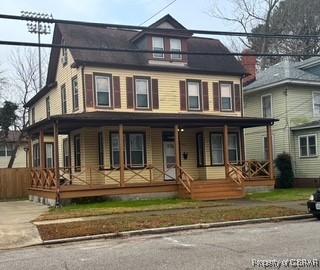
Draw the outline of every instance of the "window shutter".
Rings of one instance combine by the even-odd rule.
[[[85,74],[85,79],[86,95],[86,106],[89,107],[93,107],[93,76],[90,74]]]
[[[132,108],[134,107],[133,100],[133,79],[131,77],[127,77],[126,79],[127,95],[127,108]]]
[[[159,109],[159,96],[158,83],[158,79],[152,79],[152,99],[153,109]]]
[[[186,109],[186,85],[185,81],[180,81],[180,110],[185,111]]]
[[[240,86],[239,84],[235,84],[234,86],[235,96],[235,111],[241,111],[241,99]]]
[[[235,87],[233,83],[231,85],[231,90],[232,104],[232,108],[234,112],[235,110],[235,104],[236,106],[235,101]]]
[[[114,76],[113,79],[113,84],[114,100],[114,107],[117,108],[121,108],[121,103],[120,86],[120,77],[118,76]]]
[[[209,106],[208,91],[208,82],[203,82],[202,85],[203,102],[203,109],[204,111],[208,111],[209,110]]]
[[[214,82],[213,85],[213,91],[214,111],[220,111],[220,102],[219,87],[219,83]]]

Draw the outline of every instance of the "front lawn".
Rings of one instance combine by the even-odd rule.
[[[258,201],[272,202],[289,201],[307,200],[311,194],[315,193],[315,188],[291,188],[287,189],[274,189],[276,190],[270,192],[254,193],[249,194],[245,197],[251,200]]]
[[[168,213],[168,211],[164,211],[156,213],[144,213],[142,216],[136,213],[106,217],[102,219],[82,221],[63,223],[47,224],[37,225],[37,227],[43,240],[48,240],[62,238],[109,233],[114,233],[132,230],[137,230],[141,229],[154,228],[202,223],[229,221],[249,219],[275,217],[300,214],[304,214],[306,212],[283,207],[271,206],[261,206],[259,207],[246,207],[234,209],[214,209],[203,208],[196,211],[191,209],[186,211],[178,211],[175,213]]]
[[[207,202],[195,201],[183,199],[150,199],[148,200],[117,201],[107,201],[91,203],[81,203],[69,205],[65,206],[61,208],[52,208],[49,212],[45,213],[35,220],[37,221],[59,219],[92,216],[129,213],[136,212],[166,210],[179,209],[192,208],[190,209],[207,207],[226,206],[231,205],[231,203],[223,202]]]

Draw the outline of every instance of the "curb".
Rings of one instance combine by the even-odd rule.
[[[202,223],[189,225],[175,226],[158,228],[146,229],[113,233],[102,234],[85,236],[75,237],[50,240],[44,240],[41,245],[59,244],[82,241],[90,240],[105,239],[111,239],[123,237],[130,237],[135,236],[148,235],[168,233],[191,230],[204,229],[217,228],[234,226],[263,223],[284,221],[299,220],[313,218],[312,214],[305,214],[301,215],[286,216],[266,218],[243,220],[209,223]]]

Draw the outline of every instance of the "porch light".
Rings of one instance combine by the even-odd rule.
[[[184,132],[184,129],[183,128],[178,130],[180,131],[178,132],[182,132],[180,133]]]

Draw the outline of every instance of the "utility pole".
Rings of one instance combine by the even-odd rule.
[[[38,61],[39,68],[38,66],[39,74],[39,91],[42,87],[42,71],[41,46],[40,48],[41,40],[41,35],[46,35],[51,34],[51,29],[50,24],[52,23],[46,22],[42,22],[37,20],[37,21],[33,20],[34,18],[39,19],[44,19],[48,20],[49,19],[53,19],[53,18],[52,14],[40,13],[24,11],[21,11],[21,16],[29,19],[31,19],[27,21],[27,28],[30,33],[39,35],[38,36],[38,45],[39,43],[38,50]]]

